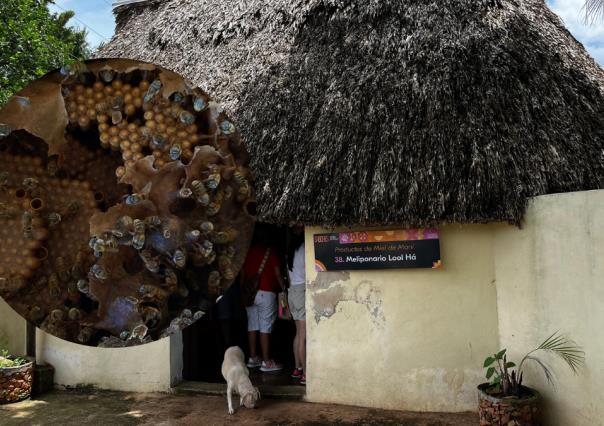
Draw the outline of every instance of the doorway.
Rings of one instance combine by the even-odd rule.
[[[225,350],[231,346],[239,346],[244,352],[247,360],[250,355],[247,331],[247,316],[245,308],[240,301],[239,276],[228,291],[230,297],[227,303],[216,304],[204,317],[183,330],[183,379],[190,382],[225,383],[221,373],[221,367]],[[290,386],[298,384],[290,376],[295,366],[292,346],[296,331],[294,321],[290,320],[282,320],[277,318],[272,330],[270,344],[271,357],[284,366],[280,372],[262,373],[258,368],[250,369],[250,379],[255,386]],[[286,250],[287,246],[287,227],[264,224],[256,224],[270,236],[270,246],[279,256],[281,273],[285,282],[287,282]]]

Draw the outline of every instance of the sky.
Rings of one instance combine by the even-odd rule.
[[[80,28],[87,27],[88,34],[87,39],[91,47],[95,48],[103,41],[108,41],[114,33],[115,23],[111,6],[111,0],[55,0],[55,5],[50,7],[53,12],[61,12],[62,9],[75,11],[76,15],[69,23]],[[587,49],[600,65],[604,66],[604,21],[593,25],[584,24],[582,16],[584,0],[546,0],[551,9],[561,17],[566,26],[575,37],[585,45]]]
[[[87,30],[87,40],[90,46],[94,49],[102,42],[108,42],[115,30],[115,21],[112,12],[112,0],[54,0],[55,5],[49,5],[50,12],[60,13],[66,10],[74,10],[75,16],[69,21],[69,25]]]
[[[596,24],[590,25],[583,22],[584,17],[583,10],[584,0],[548,0],[547,2],[551,9],[560,16],[568,29],[580,42],[582,42],[589,52],[601,66],[604,66],[604,22],[597,22]]]

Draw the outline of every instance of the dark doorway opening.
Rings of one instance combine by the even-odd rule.
[[[239,287],[238,277],[229,291],[229,303],[224,306],[215,305],[203,318],[183,330],[183,379],[187,381],[215,383],[224,383],[221,371],[221,367],[225,350],[231,346],[239,346],[249,359],[249,349],[247,327],[247,316],[245,307],[241,304]],[[294,368],[294,359],[292,347],[295,334],[295,325],[293,321],[283,320],[276,318],[271,335],[271,357],[284,366],[280,372],[261,373],[258,368],[250,369],[250,378],[255,386],[261,385],[284,386],[297,384],[290,376]],[[287,284],[287,274],[285,257],[287,244],[287,227],[262,224],[257,224],[267,229],[271,238],[270,245],[280,258],[282,277]]]

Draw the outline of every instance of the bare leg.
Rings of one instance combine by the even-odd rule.
[[[252,358],[256,358],[257,356],[257,347],[256,343],[257,339],[257,331],[248,331],[248,337],[250,352],[250,357]]]
[[[262,333],[261,331],[260,336],[260,342],[262,353],[262,357],[265,362],[268,362],[270,359],[269,353],[270,355],[269,348],[270,343],[269,341],[270,337],[270,333]]]
[[[304,374],[306,374],[306,324],[305,320],[300,320],[295,322],[299,330],[298,352],[298,356],[300,360],[300,364],[304,371]]]
[[[234,410],[232,402],[232,387],[230,383],[228,383],[227,386],[227,391],[228,409],[228,413],[230,414],[234,414]]]
[[[293,351],[295,359],[295,367],[298,368],[302,368],[302,364],[300,359],[299,356],[299,346],[300,334],[299,321],[295,321],[296,329],[296,334],[293,343]]]

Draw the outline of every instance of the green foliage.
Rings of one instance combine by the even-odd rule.
[[[553,385],[553,373],[550,367],[542,360],[533,354],[539,351],[547,352],[551,353],[560,358],[568,365],[572,372],[576,374],[585,361],[584,352],[581,348],[572,341],[561,335],[556,332],[550,336],[537,347],[524,356],[519,365],[514,371],[516,364],[507,360],[506,349],[486,358],[482,366],[487,369],[486,373],[486,377],[491,383],[491,393],[496,394],[502,394],[502,396],[515,396],[520,397],[521,393],[523,374],[523,368],[525,361],[533,361],[541,368],[548,382]]]
[[[10,357],[10,356],[7,350],[2,350],[0,353],[0,368],[18,367],[25,364],[29,361],[20,357]]]
[[[53,0],[0,0],[0,107],[16,92],[26,85],[30,81],[43,75],[47,72],[64,64],[85,59],[89,56],[89,50],[85,38],[87,32],[75,30],[66,26],[68,20],[74,15],[72,11],[58,14],[50,13],[47,7]]]

